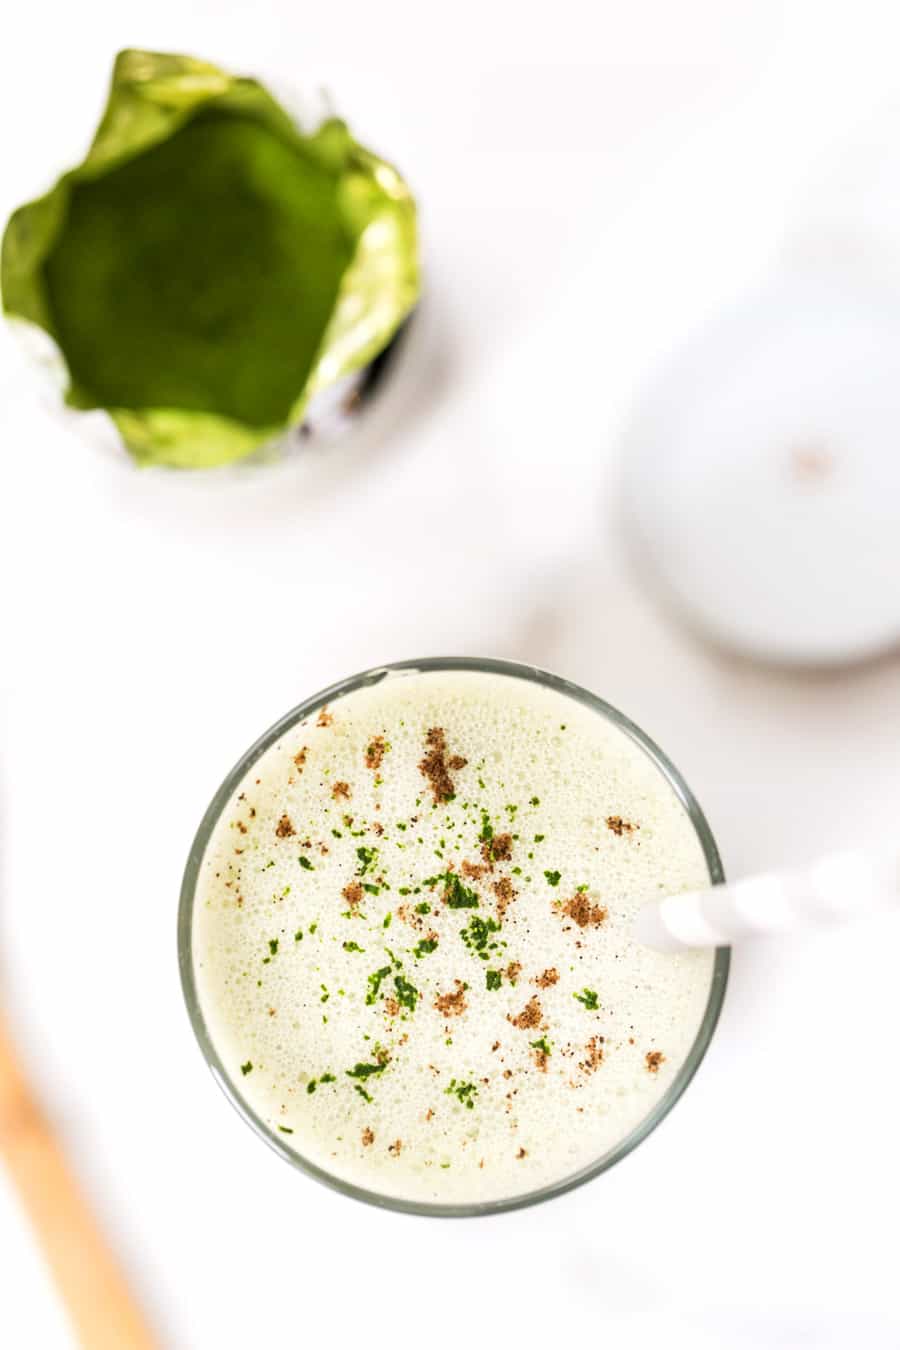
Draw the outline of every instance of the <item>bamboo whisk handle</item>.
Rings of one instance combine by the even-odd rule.
[[[20,1067],[9,1036],[0,1017],[0,1152],[38,1239],[83,1350],[158,1350],[158,1345],[130,1293],[124,1275],[101,1232],[47,1120],[31,1092]]]

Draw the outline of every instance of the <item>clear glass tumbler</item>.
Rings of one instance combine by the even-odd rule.
[[[491,659],[450,657],[404,661],[372,669],[344,680],[308,698],[281,718],[252,745],[228,774],[207,809],[192,844],[183,879],[178,920],[178,949],[182,986],[190,1020],[204,1058],[222,1090],[247,1123],[281,1157],[314,1178],[351,1197],[387,1209],[435,1217],[473,1217],[525,1207],[566,1192],[601,1174],[632,1151],[667,1115],[690,1083],[707,1049],[717,1023],[726,988],[731,949],[717,949],[707,1004],[697,1035],[685,1061],[662,1098],[640,1123],[611,1149],[576,1172],[530,1192],[482,1203],[414,1202],[354,1185],[303,1158],[257,1116],[244,1100],[224,1068],[205,1023],[197,991],[192,952],[192,929],[195,893],[202,861],[213,831],[234,790],[260,756],[293,727],[328,704],[331,709],[343,697],[396,674],[443,671],[463,671],[503,675],[539,684],[578,702],[609,721],[640,747],[675,791],[693,825],[703,851],[712,885],[722,883],[724,875],[716,843],[699,805],[679,772],[661,751],[635,724],[597,696],[564,679],[531,666]]]

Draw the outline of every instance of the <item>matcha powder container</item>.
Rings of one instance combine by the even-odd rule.
[[[188,57],[126,50],[116,60],[107,106],[85,161],[63,175],[48,194],[16,210],[6,226],[0,260],[3,306],[8,318],[41,328],[55,343],[67,374],[66,402],[75,409],[105,409],[137,462],[187,468],[214,466],[241,458],[299,424],[312,397],[369,364],[385,348],[417,300],[419,284],[415,203],[397,171],[357,143],[344,123],[332,117],[304,130],[261,84]]]

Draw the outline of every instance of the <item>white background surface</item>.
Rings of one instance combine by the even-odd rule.
[[[100,107],[113,51],[124,44],[188,50],[243,69],[326,83],[357,130],[404,169],[421,199],[429,284],[416,341],[383,400],[343,446],[264,469],[197,478],[145,472],[81,439],[42,408],[6,347],[0,356],[2,650],[2,992],[32,1072],[155,1320],[174,1350],[305,1345],[346,1334],[367,1347],[450,1343],[717,1347],[896,1346],[898,922],[738,952],[720,1029],[694,1087],[654,1136],[612,1173],[551,1205],[482,1222],[427,1222],[358,1207],[289,1171],[232,1114],[203,1067],[180,1002],[174,947],[176,897],[189,838],[222,774],[256,734],[301,697],[356,668],[409,655],[492,652],[551,666],[620,705],[669,751],[705,805],[732,875],[896,831],[900,798],[900,664],[894,657],[841,675],[806,677],[748,667],[708,650],[674,624],[632,574],[615,525],[620,435],[643,382],[682,336],[765,272],[844,150],[899,123],[893,5],[694,0],[542,6],[381,4],[56,4],[33,0],[7,22],[0,62],[3,216],[81,153]],[[0,1344],[25,1350],[68,1346],[67,1332],[13,1200],[0,1183]]]

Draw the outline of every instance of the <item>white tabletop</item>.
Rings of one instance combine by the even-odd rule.
[[[0,84],[3,216],[84,148],[115,48],[131,44],[192,51],[240,68],[327,84],[357,130],[401,164],[421,198],[428,288],[414,341],[383,399],[338,450],[314,448],[273,468],[189,477],[145,471],[86,442],[42,407],[9,349],[0,354],[0,559],[3,589],[0,925],[4,995],[34,1077],[163,1337],[175,1350],[302,1345],[342,1331],[367,1346],[468,1343],[706,1347],[897,1346],[896,1306],[898,922],[883,918],[840,933],[740,950],[717,1037],[687,1097],[636,1154],[591,1185],[543,1207],[481,1222],[426,1222],[360,1207],[288,1170],[227,1107],[201,1062],[181,1003],[173,942],[179,877],[194,826],[224,771],[265,725],[322,684],[370,664],[414,655],[487,652],[545,665],[583,682],[627,712],[666,748],[701,798],[732,875],[895,832],[900,802],[900,661],[817,678],[750,667],[709,650],[680,628],[634,575],[616,523],[620,435],[642,384],[679,339],[765,272],[840,148],[883,115],[896,118],[896,44],[891,5],[698,0],[520,6],[464,2],[439,12],[417,3],[118,4],[29,2],[6,37]],[[25,1350],[71,1344],[13,1199],[0,1180],[0,1343]]]

